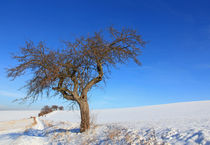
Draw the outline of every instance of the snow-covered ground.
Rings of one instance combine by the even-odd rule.
[[[13,145],[18,144],[22,145],[35,144],[60,144],[58,145],[67,144],[103,144],[163,144],[197,144],[210,145],[210,101],[198,101],[196,102],[189,102],[160,105],[141,107],[117,109],[95,110],[91,111],[92,125],[92,129],[85,133],[79,133],[79,128],[80,116],[78,111],[59,111],[53,112],[44,117],[37,118],[35,119],[29,117],[31,116],[37,116],[38,111],[0,111],[0,145]]]
[[[20,111],[0,111],[0,121],[6,121],[17,120],[31,117],[32,116],[37,116],[40,111],[35,111],[29,110],[31,111],[25,111],[27,110],[22,111],[18,110]]]

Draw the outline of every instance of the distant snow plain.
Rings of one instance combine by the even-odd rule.
[[[85,133],[79,133],[79,126],[80,118],[79,111],[55,111],[43,117],[37,117],[38,111],[0,111],[0,145],[26,145],[31,144],[39,145],[57,144],[61,145],[64,144],[69,145],[73,144],[77,145],[82,144],[153,144],[176,144],[181,145],[185,144],[194,145],[200,144],[205,145],[210,145],[210,101],[197,101],[193,102],[188,102],[158,105],[141,107],[117,109],[91,110],[92,128]],[[36,116],[36,124],[30,126],[32,123],[31,116]]]

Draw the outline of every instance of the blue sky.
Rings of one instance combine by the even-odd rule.
[[[139,67],[132,63],[120,66],[113,71],[103,88],[94,89],[90,95],[90,106],[92,109],[129,107],[160,104],[189,101],[206,100],[210,100],[210,8],[210,1],[206,0],[184,0],[171,1],[161,0],[103,0],[99,1],[95,0],[76,0],[78,1],[56,0],[33,0],[29,1],[25,0],[10,0],[6,1],[0,1],[0,92],[0,108],[37,109],[45,105],[50,105],[55,104],[67,106],[69,103],[64,100],[56,98],[48,99],[44,98],[31,105],[12,103],[14,99],[19,98],[25,94],[25,90],[18,90],[22,87],[29,76],[25,76],[13,81],[7,78],[5,68],[15,66],[16,62],[11,59],[11,53],[17,52],[27,39],[37,42],[41,40],[45,40],[48,46],[54,48],[59,48],[61,40],[72,40],[73,38],[100,30],[112,25],[118,28],[125,27],[129,27],[137,30],[148,43],[143,50],[143,54],[139,58],[143,65]]]

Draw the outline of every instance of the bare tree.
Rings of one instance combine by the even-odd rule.
[[[141,54],[141,49],[145,44],[141,37],[135,30],[129,29],[124,29],[118,30],[111,27],[104,33],[100,32],[96,32],[91,36],[81,37],[72,42],[68,41],[63,42],[65,47],[59,50],[51,49],[47,48],[43,41],[36,45],[31,41],[27,41],[25,47],[21,48],[20,54],[15,55],[12,57],[20,63],[15,67],[8,69],[8,77],[15,79],[15,78],[25,74],[28,70],[34,75],[25,86],[28,91],[26,96],[22,100],[32,99],[33,102],[44,93],[49,97],[49,91],[52,90],[67,100],[74,101],[79,105],[81,117],[80,131],[83,132],[90,128],[90,123],[88,99],[88,92],[101,81],[105,79],[104,74],[108,73],[113,66],[126,63],[130,60],[132,60],[139,65],[141,65],[137,57]]]

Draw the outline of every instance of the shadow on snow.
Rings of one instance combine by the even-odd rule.
[[[34,129],[29,129],[23,132],[14,133],[10,133],[2,135],[0,135],[0,139],[4,137],[8,137],[8,136],[12,139],[18,138],[18,137],[22,136],[26,136],[41,137],[45,137],[53,133],[64,133],[68,132],[73,133],[79,133],[80,131],[80,129],[79,128],[76,128],[72,129],[56,129],[48,131],[45,130],[47,129],[42,130]]]

